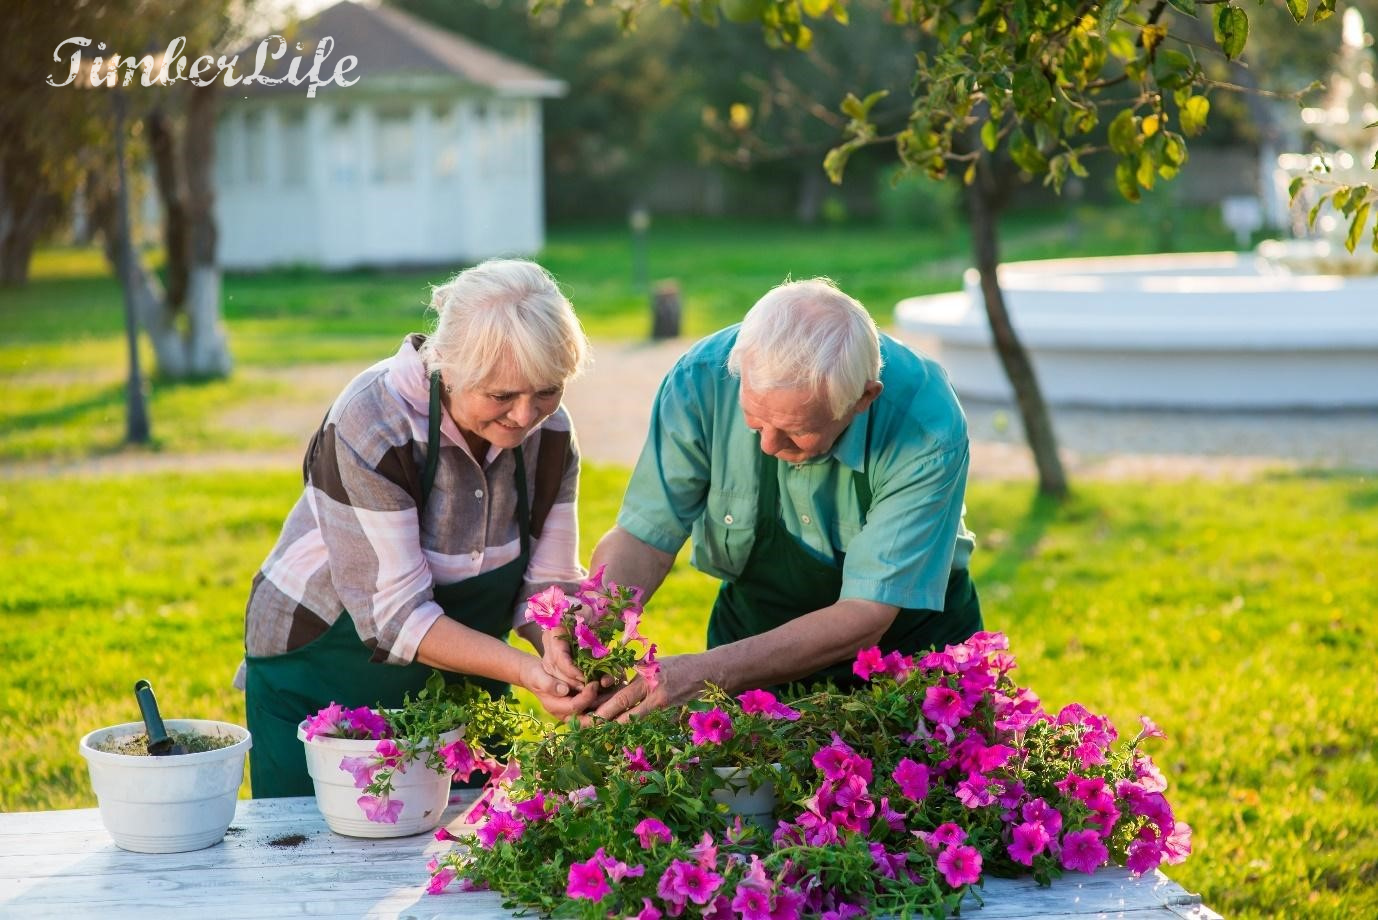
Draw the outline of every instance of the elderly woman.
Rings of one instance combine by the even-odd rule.
[[[404,693],[419,690],[434,667],[501,693],[511,684],[527,687],[551,713],[561,717],[588,704],[575,684],[549,677],[538,657],[506,644],[513,626],[540,651],[539,632],[521,617],[526,597],[555,583],[570,589],[584,574],[577,560],[576,492],[579,462],[570,419],[560,404],[564,387],[586,364],[587,341],[568,301],[545,270],[529,261],[493,260],[462,272],[432,293],[438,321],[432,335],[410,334],[395,354],[357,376],[334,402],[311,442],[304,461],[305,487],[252,586],[246,613],[246,658],[237,683],[246,690],[247,721],[254,738],[250,777],[254,797],[305,795],[313,791],[295,729],[300,720],[333,701],[346,705],[400,705]]]

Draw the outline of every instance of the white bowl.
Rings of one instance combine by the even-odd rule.
[[[714,771],[727,785],[725,789],[714,790],[711,794],[713,801],[726,805],[728,813],[739,816],[769,830],[774,828],[773,814],[776,804],[775,786],[773,780],[765,780],[754,790],[750,790],[748,771],[734,767],[713,767]]]
[[[125,755],[95,749],[106,740],[144,733],[144,722],[125,723],[92,731],[80,740],[80,753],[86,760],[103,823],[119,848],[142,853],[174,853],[202,849],[220,841],[234,818],[239,787],[243,779],[245,756],[251,745],[250,733],[241,726],[215,720],[171,719],[164,722],[170,730],[234,737],[235,743],[216,750],[180,755],[158,756]]]
[[[390,801],[403,803],[397,822],[393,824],[370,821],[357,802],[365,793],[354,785],[353,774],[339,767],[343,757],[363,757],[374,754],[378,741],[319,736],[307,741],[304,720],[298,726],[298,737],[304,744],[308,771],[313,781],[317,806],[328,827],[336,833],[350,837],[383,838],[407,836],[434,830],[440,823],[449,798],[451,777],[448,773],[429,770],[421,761],[408,764],[405,772],[396,771]],[[441,743],[446,744],[463,736],[462,728],[441,735]]]

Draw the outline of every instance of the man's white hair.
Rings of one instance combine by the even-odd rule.
[[[588,362],[589,344],[570,304],[551,275],[539,265],[525,260],[491,259],[461,272],[444,284],[433,287],[430,308],[438,314],[437,324],[419,351],[427,371],[443,370],[449,387],[463,389],[473,388],[492,376],[498,365],[514,365],[524,379],[537,388],[561,385],[581,372]]]
[[[747,313],[728,359],[728,370],[756,391],[799,388],[823,392],[835,419],[842,419],[863,395],[866,383],[879,380],[881,364],[878,330],[870,315],[858,301],[841,291],[829,278],[784,282],[763,296]]]

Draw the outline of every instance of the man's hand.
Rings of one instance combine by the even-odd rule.
[[[660,659],[659,681],[653,690],[641,675],[607,697],[597,701],[597,708],[582,720],[586,725],[599,719],[626,722],[633,716],[640,716],[666,706],[681,705],[698,697],[705,688],[705,679],[699,675],[701,655],[679,655]]]
[[[565,629],[561,626],[546,632],[542,638],[542,660],[546,673],[556,679],[567,683],[574,688],[583,688],[586,682],[583,674],[573,662]]]
[[[600,687],[595,681],[585,684],[581,681],[577,688],[573,685],[548,673],[543,661],[534,657],[528,657],[528,661],[523,665],[521,685],[531,692],[546,711],[557,718],[561,719],[584,713],[594,703]]]

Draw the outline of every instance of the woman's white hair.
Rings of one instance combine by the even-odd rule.
[[[489,378],[499,365],[514,365],[524,379],[537,388],[563,384],[579,374],[588,362],[589,346],[583,330],[568,301],[549,272],[531,261],[494,258],[458,273],[446,283],[433,287],[430,307],[439,317],[419,352],[427,371],[442,370],[449,388],[472,389]]]
[[[757,391],[798,388],[824,391],[834,418],[841,420],[863,395],[866,384],[879,379],[881,364],[878,328],[862,304],[838,289],[829,278],[814,279],[782,283],[763,296],[747,313],[728,359],[728,370]]]

